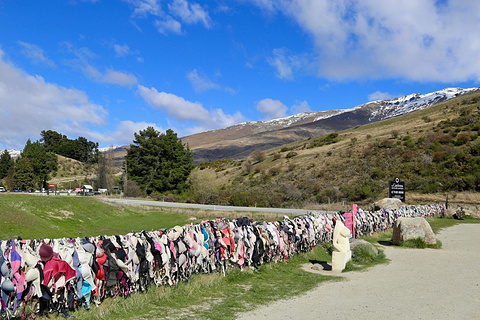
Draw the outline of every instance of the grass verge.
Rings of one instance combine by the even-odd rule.
[[[151,288],[147,293],[134,295],[126,299],[108,299],[97,308],[86,311],[82,310],[74,313],[76,319],[110,319],[114,318],[133,319],[235,319],[239,313],[246,311],[267,303],[297,295],[312,289],[321,283],[327,281],[334,281],[341,278],[307,272],[302,269],[302,265],[314,261],[327,261],[329,256],[324,247],[318,246],[310,252],[291,257],[288,263],[270,263],[263,265],[257,270],[249,270],[241,271],[237,268],[231,269],[225,277],[217,273],[204,275],[193,276],[188,283],[181,283],[176,287],[167,287]]]

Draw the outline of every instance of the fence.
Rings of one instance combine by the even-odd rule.
[[[286,261],[290,256],[311,250],[317,244],[331,241],[333,234],[333,221],[343,219],[340,212],[324,214],[312,212],[305,215],[293,218],[284,217],[283,221],[253,222],[246,218],[232,220],[220,219],[155,231],[132,233],[122,235],[67,239],[7,240],[1,242],[0,251],[2,316],[22,318],[31,313],[43,314],[57,312],[65,315],[79,307],[89,309],[91,303],[100,304],[105,298],[115,296],[127,296],[135,292],[143,292],[150,286],[174,285],[181,281],[186,280],[194,273],[226,272],[230,267],[255,268],[264,263]],[[398,209],[369,212],[360,209],[355,217],[355,231],[356,237],[390,229],[398,217],[428,217],[443,214],[444,205],[434,205],[406,206]]]

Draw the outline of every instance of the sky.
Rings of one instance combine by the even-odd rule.
[[[39,141],[41,130],[54,130],[73,139],[84,137],[104,147],[132,144],[134,133],[151,126],[162,133],[171,128],[180,137],[209,130],[223,128],[243,122],[275,119],[303,112],[351,108],[370,101],[393,98],[414,93],[427,93],[450,87],[472,88],[480,86],[480,0],[412,0],[396,1],[374,0],[140,0],[52,0],[46,1],[0,0],[0,149],[22,149],[28,139]]]

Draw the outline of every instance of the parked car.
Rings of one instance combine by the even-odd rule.
[[[6,189],[4,187],[0,187],[0,192],[6,192]]]

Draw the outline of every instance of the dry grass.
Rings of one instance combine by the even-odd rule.
[[[213,188],[225,188],[233,184],[244,185],[249,181],[262,182],[269,180],[270,186],[288,182],[297,183],[298,188],[307,187],[315,183],[318,190],[335,187],[355,186],[364,181],[379,185],[384,184],[383,197],[387,196],[388,191],[386,182],[370,176],[371,170],[378,164],[365,162],[366,153],[374,154],[381,151],[374,147],[380,145],[390,146],[403,145],[405,136],[410,136],[413,141],[427,137],[440,122],[448,119],[452,120],[457,119],[463,110],[470,108],[477,113],[480,92],[473,92],[414,113],[391,119],[362,126],[339,132],[335,143],[311,147],[316,142],[321,141],[325,136],[288,144],[281,147],[265,150],[266,158],[260,162],[255,161],[255,155],[246,158],[239,167],[239,162],[225,162],[222,167],[208,168],[201,170],[195,169],[191,177],[197,176],[202,183]],[[409,193],[407,195],[407,203],[444,202],[446,194],[439,194],[432,196]],[[390,166],[391,172],[395,172],[395,167],[398,163],[398,154],[388,155],[389,147],[380,150],[387,152],[381,154],[378,160],[385,166]],[[315,201],[311,201],[312,205],[304,205],[309,208],[327,210],[331,209],[342,210],[352,204],[342,202],[338,203],[317,205]],[[451,194],[448,199],[460,203],[477,203],[477,198],[467,193],[454,199],[455,195]],[[287,154],[292,151],[296,153],[295,157],[287,158]],[[270,174],[273,168],[276,174]],[[367,202],[374,201],[368,197]],[[389,179],[394,179],[393,173]],[[414,156],[419,157],[417,152]],[[464,102],[470,100],[474,102]]]

